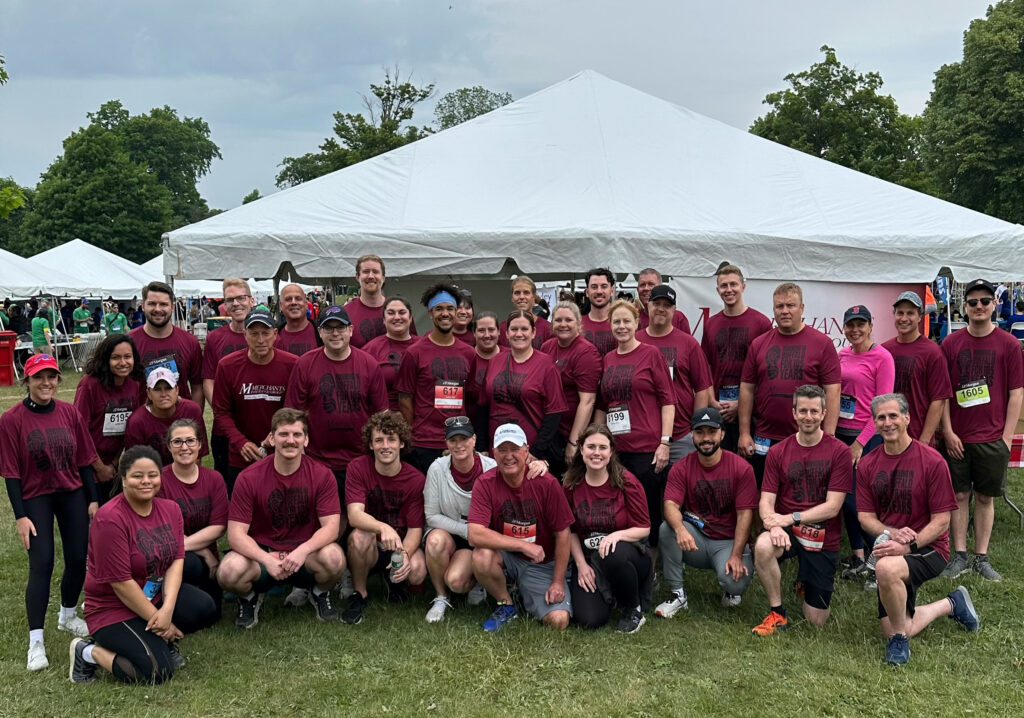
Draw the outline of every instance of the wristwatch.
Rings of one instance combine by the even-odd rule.
[[[801,526],[801,516],[800,512],[794,512],[792,515],[793,525],[797,526]]]
[[[912,541],[908,544],[909,548],[909,553],[914,554],[918,553],[919,549],[918,545],[916,541]]]
[[[661,436],[660,438],[660,442],[664,444],[669,444],[671,441],[671,436]]]

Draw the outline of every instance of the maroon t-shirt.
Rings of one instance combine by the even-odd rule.
[[[581,328],[581,333],[603,356],[615,350],[617,346],[617,341],[611,331],[610,320],[600,321],[594,321],[588,313],[582,317]]]
[[[425,476],[410,464],[403,462],[397,476],[385,476],[376,471],[374,457],[367,455],[353,460],[348,467],[345,486],[345,504],[364,503],[364,511],[376,520],[388,524],[404,539],[408,529],[423,528],[425,524],[424,507],[424,494]]]
[[[247,347],[223,358],[217,367],[213,398],[214,432],[229,439],[229,466],[242,469],[249,464],[240,453],[247,441],[259,445],[270,432],[272,415],[284,405],[284,398],[291,374],[299,358],[282,350],[274,350],[274,356],[268,364],[262,365],[250,361]]]
[[[541,350],[553,358],[561,377],[563,393],[566,403],[566,410],[562,416],[559,431],[563,438],[568,438],[580,403],[579,392],[597,394],[603,367],[603,358],[593,345],[581,336],[577,336],[566,348],[559,346],[557,338],[552,338],[545,342]]]
[[[289,476],[280,475],[274,467],[274,457],[270,456],[249,466],[239,474],[231,497],[228,520],[249,525],[248,534],[259,544],[272,551],[289,552],[310,539],[320,527],[320,519],[341,513],[337,484],[331,471],[324,465],[308,456],[303,455],[299,469]]]
[[[164,466],[170,464],[172,459],[166,444],[166,434],[171,424],[178,419],[192,419],[200,425],[200,445],[199,456],[206,456],[209,452],[205,422],[202,411],[197,404],[190,399],[180,398],[172,416],[164,420],[153,415],[147,406],[143,405],[135,409],[129,418],[126,428],[124,445],[126,449],[139,444],[149,445],[159,453]]]
[[[836,350],[831,338],[806,324],[796,335],[784,335],[775,329],[755,338],[744,363],[741,382],[756,384],[753,411],[754,429],[757,435],[777,441],[794,434],[798,428],[792,413],[794,391],[801,385],[808,384],[822,386],[841,383],[841,368]]]
[[[129,335],[135,343],[147,375],[154,367],[163,366],[178,374],[178,385],[182,397],[189,395],[185,388],[200,388],[202,376],[202,350],[198,341],[193,335],[176,327],[172,327],[172,333],[166,338],[156,338],[150,337],[143,326],[132,330]],[[140,402],[144,404],[146,388],[143,384],[140,388]]]
[[[483,467],[480,453],[475,453],[473,465],[469,472],[463,473],[456,468],[453,463],[449,464],[449,470],[454,481],[463,491],[470,492],[477,478],[483,474]]]
[[[674,464],[670,469],[663,499],[676,503],[683,511],[693,512],[705,522],[704,532],[708,538],[720,540],[733,540],[735,536],[738,510],[757,509],[759,498],[754,473],[751,464],[730,451],[722,450],[720,462],[712,467],[705,467],[700,461],[699,453],[693,452]]]
[[[553,334],[550,322],[542,317],[535,317],[535,336],[532,342],[532,346],[536,349],[541,349],[544,343],[553,337]],[[507,321],[502,321],[499,326],[499,346],[505,349],[509,347],[507,336]]]
[[[397,390],[395,388],[398,370],[405,354],[420,338],[412,336],[407,340],[402,341],[391,338],[385,334],[375,338],[365,345],[363,349],[377,360],[380,371],[383,377],[387,391],[389,408],[395,411],[399,410]]]
[[[948,366],[940,348],[922,334],[912,343],[900,343],[895,337],[882,345],[893,356],[895,369],[894,391],[903,394],[907,399],[910,410],[910,423],[908,431],[912,438],[919,439],[931,402],[952,397]]]
[[[843,442],[825,433],[820,442],[812,447],[801,446],[794,435],[770,447],[767,454],[762,488],[762,492],[776,494],[775,512],[783,515],[804,511],[825,502],[828,491],[847,493],[853,491],[852,476],[852,460],[849,449]],[[838,551],[841,531],[841,511],[836,516],[824,522],[825,535],[823,549],[827,551]]]
[[[884,525],[897,529],[907,527],[919,532],[927,525],[935,514],[958,509],[947,463],[937,451],[914,439],[908,448],[896,456],[888,455],[883,447],[864,455],[857,466],[857,510],[863,512],[872,512]],[[930,544],[946,561],[949,557],[949,536],[947,530]]]
[[[592,486],[583,481],[572,489],[565,489],[565,494],[574,518],[573,531],[582,539],[594,534],[608,534],[616,531],[637,527],[651,527],[645,491],[632,472],[624,471],[625,488],[621,490],[615,488],[607,481],[599,487]]]
[[[301,356],[317,347],[317,331],[312,322],[307,322],[306,326],[297,332],[288,331],[286,327],[278,328],[278,335],[273,346],[296,356]]]
[[[555,477],[546,473],[531,480],[524,479],[518,488],[512,488],[503,479],[497,467],[487,471],[477,479],[473,489],[467,523],[484,526],[505,536],[540,545],[544,551],[544,564],[554,560],[555,544],[555,534],[571,526],[574,518],[561,486]]]
[[[692,334],[689,322],[685,315],[680,310],[676,309],[672,318],[672,326],[687,334]],[[645,329],[650,325],[650,318],[646,307],[639,307],[638,331]]]
[[[22,499],[28,499],[47,494],[73,491],[83,487],[78,467],[90,466],[96,459],[97,454],[85,423],[75,406],[67,402],[53,399],[55,407],[47,413],[31,411],[21,400],[0,417],[0,474],[5,478],[19,478],[21,485]]]
[[[83,418],[101,461],[106,464],[111,464],[118,458],[124,447],[124,437],[127,418],[138,405],[140,389],[138,380],[127,377],[121,387],[115,386],[108,389],[91,375],[83,375],[75,393],[74,404]]]
[[[361,348],[373,339],[386,333],[383,315],[383,308],[387,303],[387,299],[378,307],[370,307],[364,304],[360,298],[356,297],[345,304],[344,308],[348,314],[352,325],[352,331],[351,346]],[[415,336],[417,332],[414,319],[411,319],[410,330],[411,334]]]
[[[965,443],[985,443],[1001,440],[1006,420],[1006,410],[1010,391],[1024,386],[1024,358],[1018,341],[1007,332],[995,329],[985,337],[974,337],[965,328],[952,333],[942,342],[941,349],[947,361],[953,395],[949,402],[950,418],[953,432]],[[961,388],[967,391],[966,403],[976,402],[980,387],[987,387],[988,402],[965,407],[957,393]]]
[[[537,350],[525,361],[521,363],[512,358],[510,350],[505,350],[489,363],[486,379],[480,388],[478,404],[489,406],[490,421],[487,435],[492,437],[498,426],[507,423],[518,423],[526,434],[529,443],[534,443],[545,415],[565,412],[567,408],[557,367],[551,357]]]
[[[228,517],[228,498],[225,482],[221,474],[212,469],[200,466],[198,479],[192,484],[183,483],[174,473],[172,466],[166,466],[161,473],[161,485],[159,496],[177,503],[182,513],[184,524],[184,532],[187,537],[211,525],[226,526]],[[215,542],[212,547],[216,550]]]
[[[135,512],[122,493],[101,506],[90,525],[85,597],[85,617],[90,633],[94,634],[101,628],[132,619],[138,615],[117,596],[112,584],[133,580],[143,589],[148,581],[160,582],[173,562],[184,558],[184,535],[182,514],[176,502],[162,498],[153,498],[151,514],[144,517]],[[152,600],[159,601],[163,592],[157,591]]]
[[[235,332],[229,324],[216,329],[208,334],[203,351],[202,372],[202,379],[214,380],[216,376],[217,366],[222,359],[239,350],[248,348],[244,332]]]
[[[366,453],[362,435],[362,427],[372,414],[388,408],[387,391],[377,360],[362,350],[352,349],[348,357],[340,362],[328,358],[322,347],[303,355],[296,363],[289,382],[284,406],[303,409],[308,412],[309,434],[308,453],[334,470],[343,471],[351,460]]]
[[[475,347],[475,333],[471,330],[467,328],[467,330],[460,334],[453,331],[452,335],[458,340]]]
[[[673,387],[676,407],[672,434],[673,439],[678,439],[690,433],[690,422],[694,411],[695,394],[712,386],[712,380],[707,361],[698,343],[691,335],[675,329],[665,336],[657,337],[651,336],[646,329],[636,333],[637,339],[643,343],[653,346],[659,350],[666,362]]]
[[[607,412],[606,423],[616,438],[617,450],[629,452],[651,452],[657,450],[661,435],[661,407],[675,404],[675,394],[665,361],[656,347],[641,343],[634,350],[622,355],[613,350],[605,355],[598,403],[599,408]]]
[[[475,408],[470,400],[476,396],[478,389],[474,373],[477,355],[474,349],[462,342],[456,341],[451,346],[438,346],[428,334],[411,347],[402,359],[395,386],[399,394],[411,395],[413,399],[413,416],[412,433],[414,446],[435,449],[445,449],[444,420],[452,416],[474,416]]]
[[[739,316],[728,316],[720,312],[708,318],[705,324],[701,345],[709,364],[715,389],[715,400],[720,401],[737,401],[744,363],[753,339],[771,330],[772,324],[770,319],[756,310],[748,308]]]

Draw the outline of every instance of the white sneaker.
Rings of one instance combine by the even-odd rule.
[[[58,623],[58,629],[70,633],[76,637],[81,638],[89,637],[90,633],[86,623],[83,619],[76,614],[68,618],[59,618]]]
[[[467,595],[467,605],[472,606],[479,606],[485,602],[487,595],[486,590],[481,583],[476,583],[470,590]]]
[[[671,618],[680,611],[688,608],[688,602],[684,589],[679,589],[673,593],[670,599],[658,605],[655,611],[656,615],[663,618]]]
[[[49,664],[46,654],[43,641],[34,641],[30,646],[27,656],[27,669],[31,671],[36,671],[48,668]]]
[[[431,606],[426,615],[426,622],[431,623],[438,623],[444,619],[446,611],[451,605],[446,596],[438,596],[434,598]]]
[[[288,596],[284,600],[284,605],[291,607],[301,607],[310,602],[310,591],[307,589],[297,587],[292,589]]]
[[[355,591],[350,570],[346,568],[343,572],[335,587],[338,590],[339,596],[342,600],[349,598]]]
[[[724,592],[723,593],[721,601],[721,605],[726,608],[731,608],[739,606],[742,601],[742,595],[735,595]]]

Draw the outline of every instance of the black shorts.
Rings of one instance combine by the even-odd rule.
[[[779,560],[781,562],[796,555],[799,564],[797,580],[815,587],[823,594],[831,594],[834,590],[834,579],[839,560],[838,551],[809,551],[795,539],[789,527],[784,529],[790,537],[791,547],[783,553]]]
[[[956,492],[963,493],[974,491],[984,496],[997,497],[1004,494],[1010,452],[1002,438],[992,442],[976,443],[963,443],[963,459],[954,459],[943,446],[943,454],[949,466],[953,487]]]
[[[907,591],[906,604],[907,616],[912,618],[915,613],[917,588],[927,581],[939,575],[948,563],[938,552],[931,548],[927,548],[916,554],[909,554],[904,557],[908,565],[909,573],[909,579],[907,583]],[[879,598],[878,603],[878,618],[885,618],[887,613]]]

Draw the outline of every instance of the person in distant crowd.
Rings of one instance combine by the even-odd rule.
[[[834,344],[827,335],[803,323],[804,306],[801,287],[793,283],[782,283],[773,292],[773,304],[776,327],[753,340],[742,370],[738,411],[739,434],[738,453],[752,461],[759,487],[764,473],[765,457],[770,446],[791,436],[797,427],[789,398],[797,387],[806,384],[822,386],[826,398],[823,431],[834,436],[839,417],[842,372]]]
[[[121,460],[120,474],[123,478],[123,491],[98,511],[89,536],[89,557],[85,588],[85,614],[92,640],[74,639],[70,647],[71,661],[69,676],[72,682],[82,683],[94,681],[99,666],[122,682],[158,684],[167,680],[186,663],[176,644],[184,636],[212,626],[220,616],[212,598],[195,587],[181,582],[185,551],[182,513],[175,502],[156,496],[161,487],[160,459],[150,447],[138,446],[127,450]]]
[[[110,301],[107,305],[107,310],[103,317],[103,322],[104,328],[107,334],[127,334],[130,329],[130,326],[127,318],[117,303]]]
[[[355,592],[350,597],[341,618],[346,624],[360,624],[368,601],[367,580],[370,572],[381,572],[388,602],[404,603],[408,597],[405,585],[420,586],[426,578],[427,568],[421,544],[424,522],[424,475],[401,458],[410,440],[410,428],[399,412],[385,410],[372,415],[362,429],[365,446],[370,453],[352,461],[346,486],[345,502],[352,531],[347,540],[348,555]]]
[[[203,296],[200,311],[200,320],[205,322],[218,314],[212,305],[214,304],[211,299],[204,297]]]
[[[74,404],[85,422],[98,454],[94,468],[99,504],[105,503],[111,495],[117,464],[125,445],[125,435],[128,418],[137,406],[144,379],[140,357],[132,339],[126,334],[115,333],[107,336],[95,349],[87,362],[81,379],[76,389]]]
[[[565,630],[573,614],[566,572],[570,555],[570,528],[574,519],[562,488],[555,477],[546,473],[533,479],[527,479],[527,467],[530,448],[522,427],[512,424],[499,426],[493,438],[496,467],[484,473],[474,484],[467,521],[475,577],[497,602],[497,607],[483,625],[485,632],[496,632],[519,614],[509,594],[508,580],[516,582],[524,610],[550,628]]]
[[[749,463],[732,452],[721,449],[725,423],[720,413],[711,406],[696,410],[691,419],[691,427],[697,451],[675,464],[669,472],[664,501],[664,521],[660,526],[661,538],[659,543],[665,577],[672,595],[656,608],[656,615],[669,619],[689,606],[684,583],[684,564],[697,568],[714,570],[722,592],[721,603],[725,608],[738,606],[752,579],[754,566],[749,544],[753,514],[759,499],[753,470]]]
[[[7,329],[19,335],[31,334],[31,325],[30,321],[27,317],[23,308],[20,304],[12,304],[9,310],[9,322]]]
[[[306,300],[302,288],[295,284],[289,284],[282,288],[280,294],[280,306],[285,324],[279,328],[274,347],[300,357],[322,345],[319,335],[314,324],[306,316]]]
[[[1015,313],[1008,317],[1007,322],[1007,328],[1016,339],[1024,339],[1024,329],[1013,329],[1014,325],[1024,325],[1024,300],[1018,300],[1015,305]]]
[[[356,279],[359,284],[359,295],[343,305],[352,322],[352,347],[361,348],[374,338],[384,334],[386,330],[382,311],[386,298],[382,292],[386,276],[384,260],[374,254],[367,254],[358,258],[356,264]],[[416,334],[415,322],[411,319],[411,333]]]
[[[202,350],[197,339],[191,334],[174,326],[171,322],[175,297],[172,287],[162,282],[152,282],[143,288],[142,306],[146,321],[143,326],[132,330],[129,334],[133,339],[140,354],[147,377],[155,368],[162,367],[177,375],[179,385],[184,389],[185,395],[202,408],[204,403],[202,376]]]
[[[617,342],[610,325],[610,306],[615,297],[615,277],[608,268],[596,268],[587,271],[585,295],[590,305],[590,311],[582,317],[582,332],[587,341],[594,345],[603,356],[616,348]]]
[[[710,367],[713,383],[712,400],[711,405],[719,411],[724,421],[725,436],[722,442],[722,448],[733,452],[737,451],[739,434],[738,417],[739,392],[743,367],[750,347],[754,339],[771,330],[772,321],[760,312],[746,305],[743,298],[746,285],[741,268],[724,261],[716,272],[716,290],[723,303],[723,309],[706,319],[701,344]]]
[[[9,323],[9,316],[10,308],[12,304],[10,297],[4,299],[2,307],[0,307],[0,331],[5,330]]]
[[[875,397],[870,404],[875,426],[884,439],[884,448],[863,457],[858,465],[857,501],[861,527],[874,537],[888,531],[888,539],[875,546],[879,615],[883,635],[888,639],[886,661],[895,665],[905,664],[910,658],[909,640],[940,616],[949,616],[969,631],[979,631],[980,620],[967,589],[961,585],[945,598],[922,606],[916,606],[917,589],[925,582],[939,575],[948,560],[950,514],[957,509],[948,467],[938,452],[909,436],[909,404],[901,394],[887,393]]]
[[[825,391],[820,386],[804,384],[797,388],[792,398],[792,414],[798,426],[797,433],[772,445],[768,451],[759,505],[760,516],[766,530],[758,536],[754,549],[755,568],[769,603],[769,614],[752,631],[755,635],[768,636],[788,627],[788,619],[782,598],[780,562],[794,556],[798,558],[797,592],[803,599],[803,616],[815,627],[822,627],[829,617],[841,532],[841,510],[846,494],[852,491],[852,460],[848,447],[823,429],[827,414]]]
[[[456,310],[452,333],[455,338],[473,346],[475,343],[474,326],[473,322],[474,318],[474,306],[472,296],[468,289],[460,289],[459,293],[457,297],[458,302]]]
[[[638,326],[641,331],[649,326],[651,314],[649,305],[651,292],[656,286],[663,284],[661,273],[652,268],[646,268],[637,275],[637,294],[636,305],[639,312]],[[673,310],[670,322],[673,327],[687,334],[692,334],[689,323],[684,313],[673,306]]]
[[[31,321],[31,331],[33,350],[34,354],[54,354],[53,343],[53,335],[57,325],[49,318],[51,314],[48,303],[43,300],[38,311]]]
[[[93,326],[93,322],[92,313],[89,308],[89,300],[86,298],[82,298],[79,307],[75,308],[72,315],[74,330],[74,334],[84,334],[90,332]]]
[[[148,374],[145,381],[147,401],[134,409],[126,421],[124,443],[125,448],[141,444],[150,445],[160,456],[162,465],[171,463],[171,457],[165,441],[166,433],[172,423],[179,419],[192,419],[200,425],[202,444],[200,448],[200,456],[206,456],[209,452],[206,440],[207,433],[202,409],[192,400],[180,397],[178,389],[178,377],[170,370],[165,367],[157,367]]]
[[[379,370],[383,376],[388,395],[388,407],[394,411],[399,411],[398,393],[396,388],[397,376],[401,362],[409,348],[420,338],[411,335],[412,307],[406,299],[397,296],[388,299],[385,303],[383,309],[386,333],[375,338],[364,346],[364,350],[378,361]]]
[[[398,392],[400,410],[407,423],[412,427],[413,443],[409,462],[423,473],[442,454],[445,447],[443,424],[445,418],[462,415],[475,415],[475,409],[469,400],[477,394],[477,386],[474,374],[476,355],[474,348],[454,338],[451,334],[457,305],[458,289],[449,283],[441,282],[427,288],[420,299],[427,308],[433,324],[432,330],[409,348],[402,360],[395,386]]]
[[[969,324],[946,338],[940,347],[947,361],[953,395],[943,412],[942,425],[944,453],[949,465],[959,510],[952,516],[952,534],[955,553],[941,575],[953,579],[971,568],[986,580],[1001,581],[1001,576],[991,563],[988,553],[994,519],[994,498],[1003,495],[1012,440],[1024,397],[1024,360],[1019,343],[1007,333],[999,331],[992,318],[995,289],[988,281],[977,279],[965,286],[964,305]],[[975,504],[973,516],[975,557],[968,563],[967,532],[970,515],[969,504],[973,492]]]
[[[532,310],[539,300],[535,282],[529,277],[525,275],[518,275],[512,282],[512,303],[515,310],[533,314],[535,317],[534,334],[532,346],[536,349],[540,349],[545,341],[552,337],[550,322],[545,318],[537,317]],[[504,348],[510,347],[508,332],[508,322],[506,319],[499,327],[499,345]]]
[[[133,330],[142,327],[145,322],[145,316],[141,305],[135,303],[130,319],[130,325]]]
[[[4,478],[20,543],[28,554],[28,580],[25,592],[25,603],[29,632],[27,667],[29,671],[41,670],[49,666],[44,644],[44,627],[54,563],[54,521],[56,517],[63,551],[64,569],[61,580],[58,628],[78,636],[87,636],[90,630],[75,612],[85,579],[87,541],[90,518],[98,509],[93,466],[97,459],[95,448],[80,414],[74,406],[55,397],[62,376],[56,360],[46,354],[36,354],[26,361],[23,382],[27,397],[0,416],[0,473]]]
[[[249,466],[239,476],[230,503],[227,534],[231,550],[220,561],[216,576],[222,588],[236,594],[238,602],[235,626],[241,629],[253,629],[258,623],[264,594],[273,587],[284,584],[311,590],[310,599],[317,617],[321,621],[336,620],[339,612],[329,592],[345,570],[345,555],[339,543],[341,504],[330,470],[304,453],[308,440],[308,423],[305,411],[285,407],[274,413],[271,424],[272,455]]]

